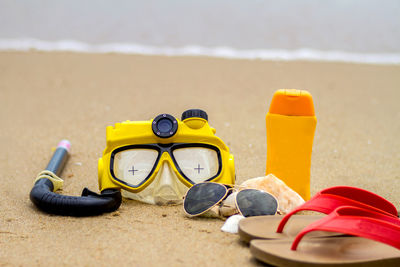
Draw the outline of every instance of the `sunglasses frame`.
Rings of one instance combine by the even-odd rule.
[[[196,214],[190,214],[185,210],[185,206],[183,204],[183,209],[185,214],[190,217],[194,217],[199,216],[207,212],[212,209],[216,206],[218,205],[221,207],[222,202],[231,194],[235,192],[239,193],[240,192],[246,190],[255,190],[263,192],[273,197],[275,200],[277,204],[277,208],[274,214],[275,215],[280,212],[279,211],[279,202],[276,197],[269,193],[265,191],[257,189],[251,188],[246,188],[240,189],[241,186],[223,184],[214,182],[205,181],[205,182],[198,183],[193,186],[195,186],[201,184],[209,184],[211,183],[223,186],[226,190],[224,196],[217,202],[206,210]],[[237,200],[237,195],[236,195],[234,200],[235,206],[238,211],[240,215],[244,216],[238,205]],[[186,197],[188,193],[193,187],[192,185],[192,187],[188,189],[184,197],[183,196],[184,201],[182,202],[185,202]],[[218,210],[218,215],[221,216],[220,212]]]

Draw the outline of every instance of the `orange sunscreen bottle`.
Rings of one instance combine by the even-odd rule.
[[[271,102],[269,111],[266,116],[267,142],[267,153],[266,174],[272,173],[285,182],[290,187],[302,196],[307,201],[310,197],[310,175],[311,159],[313,139],[317,121],[315,115],[313,102],[311,94],[305,90],[287,89],[283,89],[276,91]]]

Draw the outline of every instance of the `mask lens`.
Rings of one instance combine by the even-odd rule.
[[[219,168],[219,162],[218,155],[216,151],[212,149],[203,147],[188,147],[184,148],[178,148],[173,151],[173,155],[181,172],[188,178],[195,183],[202,182],[211,178],[217,175]]]
[[[133,186],[138,186],[148,177],[152,170],[156,162],[158,155],[158,151],[151,149],[129,149],[118,152],[114,156],[114,160],[113,169],[115,177],[120,180]]]
[[[238,192],[236,199],[237,206],[240,211],[244,217],[266,215],[274,215],[277,211],[278,207],[278,203],[275,197],[268,193],[259,190],[251,189],[246,189]]]
[[[185,212],[192,216],[199,215],[205,212],[214,206],[222,200],[226,196],[227,190],[225,186],[221,184],[213,183],[200,183],[192,186],[187,192],[184,201],[184,208]]]

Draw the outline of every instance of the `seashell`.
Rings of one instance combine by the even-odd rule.
[[[242,183],[241,187],[257,189],[265,191],[271,194],[276,197],[279,203],[279,210],[281,214],[285,214],[289,212],[301,204],[305,203],[304,199],[296,192],[289,187],[281,180],[272,174],[268,174],[267,176],[254,178],[248,180]]]
[[[230,217],[229,217],[221,228],[221,231],[231,233],[236,234],[238,233],[238,229],[239,221],[245,218],[244,216],[240,215],[234,215]]]
[[[237,209],[236,202],[236,196],[238,192],[233,192],[222,202],[219,208],[219,212],[221,216],[228,217],[239,213],[239,210]]]
[[[219,206],[217,205],[213,207],[206,212],[200,215],[201,217],[212,218],[220,218],[219,210]]]

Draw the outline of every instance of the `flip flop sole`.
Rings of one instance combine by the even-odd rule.
[[[311,223],[320,219],[324,217],[324,215],[293,215],[286,225],[282,233],[277,233],[276,230],[283,216],[258,216],[250,217],[243,219],[239,222],[239,233],[241,240],[247,243],[254,239],[292,239],[305,227]],[[317,232],[315,233],[310,233],[309,237],[310,236],[329,236],[334,234],[327,232]]]
[[[250,244],[250,251],[255,258],[266,263],[278,266],[367,266],[371,267],[386,266],[400,266],[400,250],[390,246],[374,241],[358,237],[324,237],[307,239],[302,241],[296,251],[291,250],[292,240],[252,240]]]

